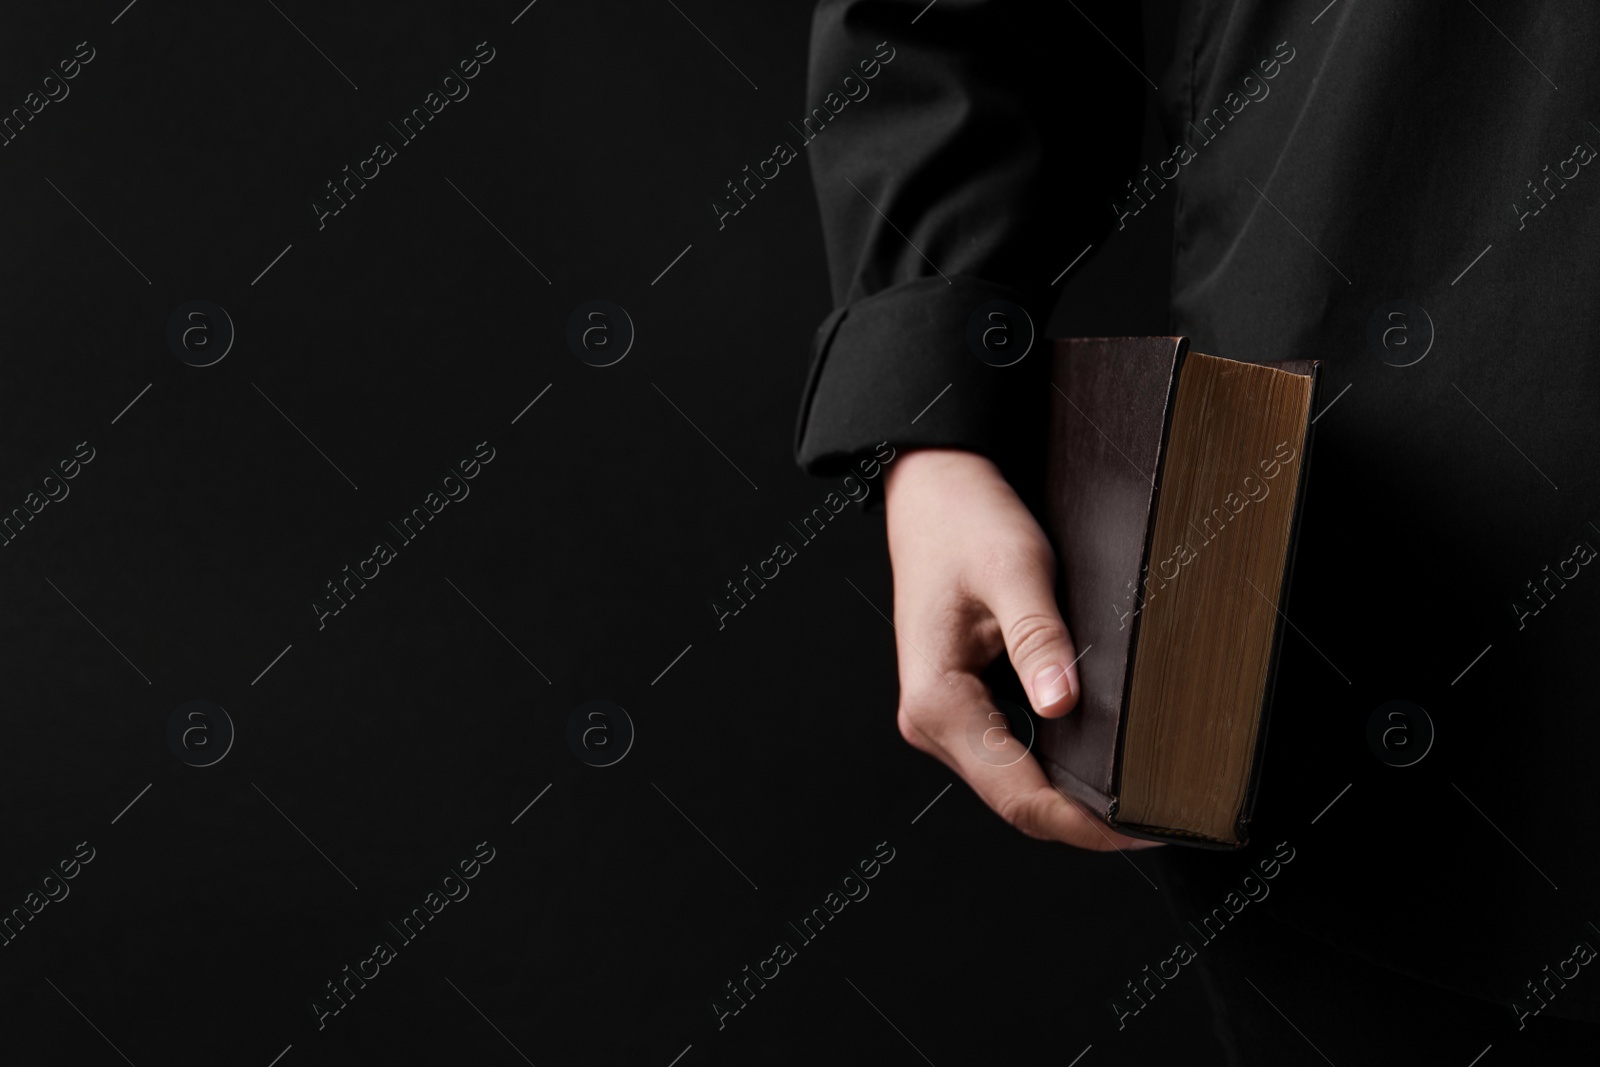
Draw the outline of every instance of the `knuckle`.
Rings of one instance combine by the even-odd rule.
[[[1037,654],[1051,649],[1067,642],[1068,636],[1065,626],[1059,618],[1042,613],[1029,613],[1011,621],[1005,628],[1005,642],[1014,661],[1026,662]]]
[[[1043,830],[1043,823],[1038,801],[1032,794],[1006,797],[998,803],[996,810],[1003,820],[1016,829],[1032,838],[1041,839],[1047,836]]]
[[[925,753],[933,752],[934,746],[923,726],[927,718],[926,714],[919,711],[919,705],[903,700],[897,710],[897,725],[902,738],[914,748]]]

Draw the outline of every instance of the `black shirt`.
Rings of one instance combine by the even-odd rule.
[[[1042,330],[1057,273],[1084,243],[1106,244],[1159,211],[1173,216],[1171,321],[1142,331],[1187,333],[1196,349],[1245,360],[1323,359],[1326,379],[1253,845],[1245,857],[1168,848],[1163,859],[1201,912],[1220,900],[1243,859],[1287,840],[1301,857],[1264,907],[1327,942],[1435,983],[1507,1005],[1538,982],[1552,1013],[1600,1019],[1600,977],[1571,979],[1552,997],[1544,968],[1569,969],[1578,942],[1600,948],[1594,764],[1600,738],[1594,683],[1600,632],[1595,433],[1599,222],[1600,9],[1572,3],[1379,5],[1365,0],[1185,3],[1171,68],[1154,73],[1169,151],[1135,158],[1146,76],[1112,42],[1138,40],[1123,8],[948,0],[843,0],[820,5],[814,26],[811,95],[817,100],[851,74],[871,91],[841,108],[807,145],[824,224],[836,309],[822,326],[797,434],[797,459],[820,474],[878,443],[973,448],[1021,472],[1046,391],[1042,352],[1004,369],[977,360],[965,341],[972,311],[997,297],[1022,305]],[[1425,759],[1407,768],[1381,763],[1366,740],[1371,713],[1396,698],[1425,708],[1436,732]],[[861,82],[882,41],[893,56]]]

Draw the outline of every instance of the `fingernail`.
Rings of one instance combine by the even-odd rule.
[[[1034,698],[1038,709],[1045,708],[1058,702],[1069,694],[1070,689],[1066,670],[1058,665],[1050,665],[1038,672],[1033,681]]]

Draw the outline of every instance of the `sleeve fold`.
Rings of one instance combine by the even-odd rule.
[[[1079,7],[1025,0],[822,0],[814,15],[807,96],[829,106],[811,111],[805,144],[821,216],[834,308],[817,332],[795,435],[795,459],[809,474],[832,475],[885,440],[897,448],[946,447],[977,451],[1006,466],[1009,456],[1040,445],[1028,436],[1047,403],[1049,353],[1045,333],[1064,254],[1104,235],[1114,218],[1109,195],[1138,143],[1144,91],[1136,68],[1108,74],[1096,25],[1124,40],[1138,37],[1137,5],[1084,1]],[[1000,368],[982,360],[967,337],[974,313],[990,300],[1009,300],[1032,318],[1032,348],[1021,362]]]

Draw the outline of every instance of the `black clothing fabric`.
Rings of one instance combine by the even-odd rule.
[[[1109,40],[1133,40],[1108,9],[972,0],[841,0],[820,5],[814,24],[812,90],[821,94],[882,40],[897,51],[867,97],[841,115],[810,146],[837,307],[823,328],[797,434],[797,460],[817,474],[874,445],[967,447],[1014,465],[1044,382],[1039,354],[1002,369],[979,361],[965,341],[972,311],[1002,291],[1043,324],[1053,274],[1076,249],[1171,212],[1174,228],[1171,320],[1132,332],[1189,334],[1196,349],[1245,360],[1320,358],[1327,374],[1252,847],[1237,855],[1171,848],[1163,862],[1197,914],[1218,904],[1277,842],[1290,841],[1303,857],[1259,911],[1367,963],[1498,1005],[1497,1026],[1525,1011],[1600,1021],[1600,975],[1578,960],[1600,947],[1594,770],[1600,719],[1593,714],[1600,579],[1588,574],[1600,537],[1594,416],[1600,385],[1589,349],[1600,325],[1596,262],[1600,228],[1600,126],[1599,8],[1573,4],[1383,5],[1365,0],[1211,0],[1183,5],[1172,68],[1153,73],[1170,153],[1128,161],[1143,86]],[[1381,760],[1367,737],[1373,713],[1393,699],[1425,708],[1435,732],[1422,761],[1401,768]],[[1106,167],[1121,171],[1120,191],[1103,196]]]
[[[1600,1026],[1543,1013],[1520,1020],[1488,1011],[1483,1001],[1401,975],[1294,931],[1264,914],[1253,919],[1245,914],[1212,943],[1201,948],[1195,962],[1210,1010],[1213,1033],[1230,1067],[1327,1067],[1328,1063],[1366,1067],[1415,1067],[1420,1064],[1528,1064],[1543,1067],[1593,1067]],[[1126,1020],[1129,1027],[1148,1025],[1140,1014]],[[1154,1018],[1164,1006],[1152,1000],[1149,1007]]]
[[[977,360],[964,340],[971,313],[991,300],[1004,299],[1024,308],[1041,333],[1058,289],[1052,282],[1067,262],[1050,260],[1099,238],[1111,217],[1104,207],[1138,146],[1142,83],[1136,71],[1062,62],[1057,13],[1051,4],[939,3],[918,17],[918,3],[822,3],[813,21],[811,99],[823,100],[853,79],[866,96],[844,108],[806,144],[821,210],[836,311],[818,329],[814,364],[800,412],[796,448],[801,465],[816,475],[842,472],[867,438],[894,439],[899,447],[964,446],[1006,463],[1022,459],[1016,431],[1021,416],[1043,417],[1044,360],[1032,358],[1002,369]],[[1110,4],[1095,20],[1110,31],[1135,27],[1136,8]],[[867,81],[861,65],[878,55],[893,56]],[[1062,115],[1075,115],[1073,136],[1063,137]]]

